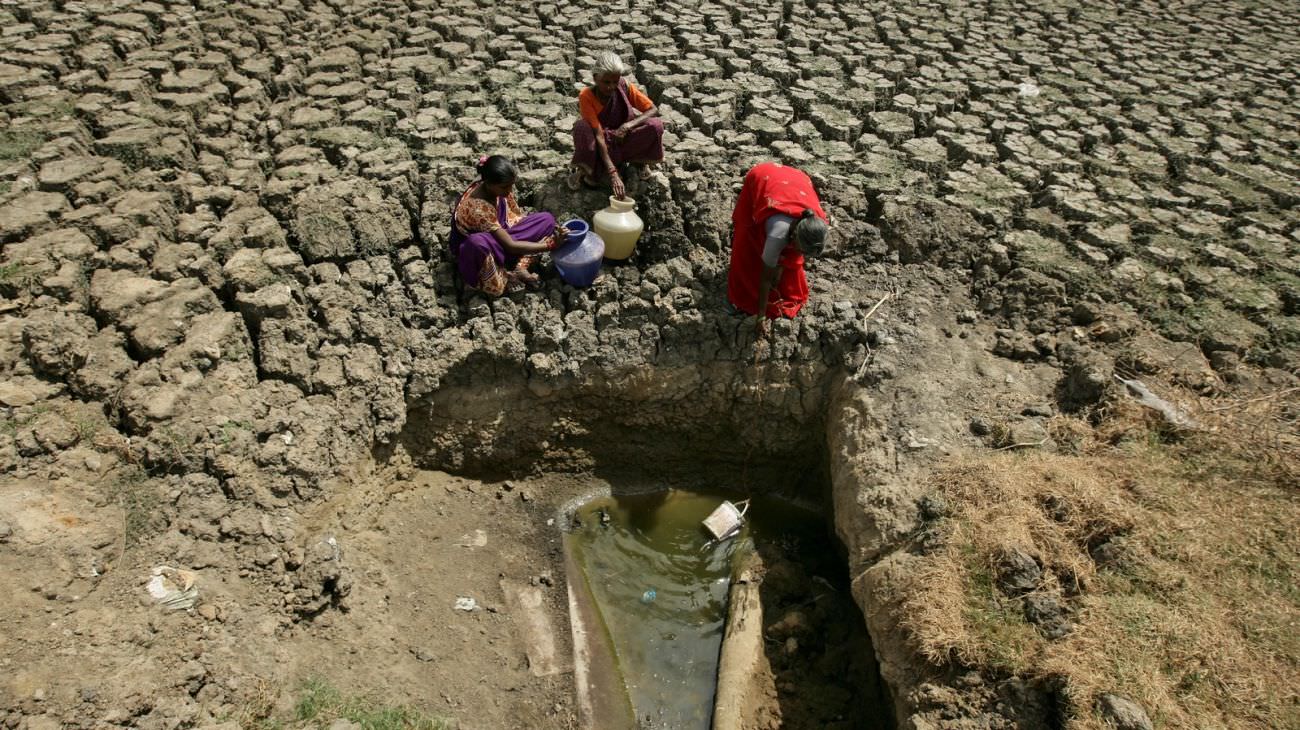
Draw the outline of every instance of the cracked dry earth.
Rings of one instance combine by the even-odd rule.
[[[289,716],[300,683],[312,677],[474,728],[578,726],[571,671],[535,672],[504,585],[538,586],[553,624],[566,626],[556,535],[545,523],[575,488],[544,480],[508,488],[497,479],[631,463],[671,476],[707,459],[717,475],[754,456],[775,483],[789,465],[828,467],[835,527],[856,576],[916,526],[919,473],[944,454],[983,446],[966,427],[973,416],[1010,417],[1015,440],[1038,441],[1045,417],[1100,400],[1117,358],[1133,370],[1171,366],[1190,388],[1261,378],[1287,383],[1300,333],[1300,118],[1296,8],[1287,2],[1069,3],[614,2],[591,8],[531,2],[46,2],[0,1],[0,586],[0,728],[231,728]],[[667,120],[667,164],[631,189],[648,228],[636,258],[582,291],[549,277],[542,289],[495,301],[457,295],[445,249],[448,207],[481,153],[506,152],[519,162],[524,203],[589,218],[602,196],[563,189],[578,82],[585,81],[592,48],[620,51]],[[811,265],[812,304],[757,356],[739,320],[723,313],[730,211],[744,169],[772,157],[810,171],[829,206],[838,250]],[[903,727],[1034,727],[1046,700],[1030,682],[965,690],[873,624],[877,653]],[[200,596],[193,611],[164,612],[144,591],[151,567],[194,569]],[[453,610],[459,596],[476,597],[478,611]],[[867,610],[870,591],[855,583],[854,598]]]

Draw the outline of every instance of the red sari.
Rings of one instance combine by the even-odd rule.
[[[766,162],[755,166],[747,174],[733,213],[733,235],[731,260],[728,279],[728,298],[735,307],[751,315],[757,314],[756,309],[759,286],[764,269],[762,255],[766,237],[765,222],[773,214],[780,213],[799,219],[805,209],[810,209],[823,220],[827,218],[809,177],[800,170],[773,162]],[[803,267],[804,255],[794,246],[787,246],[782,252],[779,262],[780,274],[775,286],[770,290],[765,314],[769,318],[794,317],[808,299],[808,289]]]

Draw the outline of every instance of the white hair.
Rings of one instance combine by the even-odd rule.
[[[621,76],[628,74],[628,68],[618,54],[612,51],[603,51],[596,54],[594,66],[592,70],[593,76],[597,77],[612,73]]]

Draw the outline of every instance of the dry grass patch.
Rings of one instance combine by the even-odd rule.
[[[27,158],[46,141],[46,135],[43,130],[26,128],[8,128],[0,130],[0,162],[6,162]]]
[[[1110,691],[1142,703],[1158,727],[1235,728],[1300,728],[1300,494],[1295,481],[1294,431],[1281,440],[1269,431],[1273,453],[1258,454],[1259,440],[1219,423],[1218,431],[1170,443],[1166,432],[1140,412],[1123,407],[1096,431],[1075,420],[1059,424],[1059,441],[1075,441],[1076,455],[1005,452],[973,456],[951,463],[934,477],[935,490],[946,498],[952,512],[937,526],[944,538],[941,547],[922,557],[904,590],[904,628],[917,650],[934,664],[961,663],[998,674],[1060,679],[1071,709],[1069,728],[1106,728],[1096,709],[1097,696]],[[1073,627],[1067,636],[1052,640],[1026,619],[1025,602],[1000,585],[1006,554],[1017,549],[1034,557],[1042,572],[1034,591],[1059,598]]]

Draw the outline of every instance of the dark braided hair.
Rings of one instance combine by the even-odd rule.
[[[477,167],[477,171],[481,179],[488,184],[495,185],[514,181],[517,176],[517,169],[510,159],[501,155],[492,155],[480,159]]]
[[[795,234],[801,249],[805,254],[816,256],[821,255],[824,250],[828,227],[825,222],[810,209],[804,209],[795,227]]]

